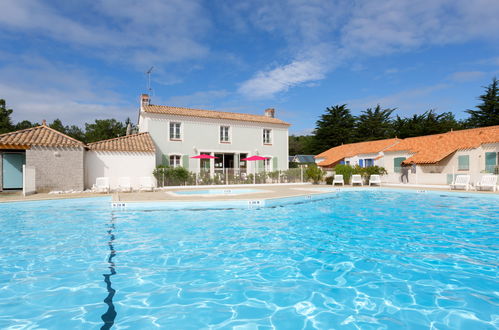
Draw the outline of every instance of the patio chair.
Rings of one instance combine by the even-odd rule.
[[[118,190],[122,192],[130,192],[132,189],[130,179],[130,177],[120,177],[118,180]]]
[[[470,187],[470,175],[457,175],[454,181],[450,186],[451,189],[464,189],[468,191]]]
[[[98,192],[103,192],[108,193],[110,190],[109,177],[97,177],[96,180],[96,182],[93,188]]]
[[[489,175],[491,174],[482,176],[480,181],[476,183],[476,186],[477,190],[483,190],[490,189],[495,192],[496,190],[497,192],[497,185],[498,177],[495,175]]]
[[[376,184],[381,186],[381,180],[380,175],[376,175],[374,174],[370,176],[369,182],[369,186],[373,185],[371,184]]]
[[[153,191],[154,187],[154,182],[152,177],[140,177],[140,181],[139,188],[140,191]]]
[[[332,184],[333,186],[338,183],[339,184],[345,185],[344,184],[344,182],[343,175],[334,175],[334,178]]]
[[[352,179],[351,183],[353,187],[354,184],[360,184],[362,187],[363,183],[362,176],[358,174],[354,174],[356,175],[352,175]]]

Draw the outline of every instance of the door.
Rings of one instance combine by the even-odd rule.
[[[23,181],[23,177],[22,168],[25,163],[25,153],[3,153],[3,162],[2,166],[3,170],[3,189],[22,189]]]

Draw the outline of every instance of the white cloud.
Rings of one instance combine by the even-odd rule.
[[[462,72],[456,72],[449,76],[449,79],[458,82],[464,82],[475,81],[481,78],[485,75],[485,73],[480,71],[464,71]]]

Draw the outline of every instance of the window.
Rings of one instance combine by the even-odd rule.
[[[269,158],[264,160],[264,169],[266,172],[270,172],[272,171],[271,158]]]
[[[365,165],[365,167],[369,167],[374,166],[374,159],[364,159]]]
[[[486,152],[485,155],[485,169],[487,173],[494,173],[498,161],[497,160],[499,157],[499,153],[493,152]]]
[[[468,171],[469,169],[469,155],[460,155],[462,156],[458,156],[458,170]]]
[[[271,137],[272,130],[270,129],[263,129],[263,143],[266,144],[272,144],[272,135]]]
[[[180,140],[181,138],[181,123],[177,122],[170,122],[170,127],[169,125],[170,133],[170,140]]]
[[[230,142],[229,133],[229,126],[220,126],[220,142],[226,143]]]
[[[169,163],[170,167],[177,168],[175,167],[180,167],[181,157],[180,155],[171,155],[169,158]]]

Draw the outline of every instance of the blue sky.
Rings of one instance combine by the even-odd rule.
[[[478,97],[494,76],[499,76],[499,0],[422,0],[350,1],[290,0],[254,1],[138,0],[66,1],[11,0],[0,3],[0,94],[15,111],[13,120],[50,121],[58,117],[66,124],[82,124],[97,118],[136,119],[139,93],[146,92],[146,71],[152,66],[153,103],[157,104],[261,114],[265,108],[274,107],[278,117],[292,124],[290,133],[301,134],[312,131],[318,118],[328,106],[347,103],[354,114],[380,103],[381,107],[397,107],[396,114],[407,116],[434,108],[439,112],[453,111],[459,119],[466,116],[463,111],[476,106]]]

